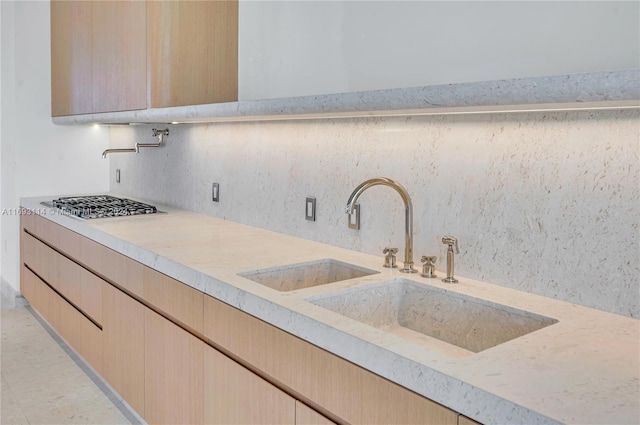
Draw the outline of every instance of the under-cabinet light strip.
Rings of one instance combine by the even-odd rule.
[[[580,102],[561,104],[541,104],[519,105],[457,107],[445,108],[389,110],[373,111],[322,112],[303,114],[292,114],[241,116],[234,116],[204,117],[182,120],[173,120],[167,123],[174,124],[186,124],[232,122],[269,121],[296,120],[335,119],[366,118],[413,116],[466,115],[516,113],[559,112],[621,110],[640,109],[640,100],[626,100],[622,101]],[[98,125],[141,125],[166,123],[158,121],[150,121],[148,122],[114,123],[94,123]]]

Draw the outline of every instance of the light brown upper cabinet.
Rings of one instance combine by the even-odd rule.
[[[51,2],[52,104],[52,116],[58,116],[140,109],[146,108],[146,2],[126,1],[122,2],[108,1],[85,2],[56,0]]]
[[[238,71],[238,0],[220,1],[104,1],[84,2],[53,0],[51,4],[52,90],[52,116],[58,116],[237,101]]]
[[[91,42],[92,25],[91,2],[51,1],[51,67],[52,89],[52,116],[74,115],[91,112],[93,108],[92,89],[92,64],[91,55],[92,49]]]
[[[147,19],[149,107],[154,108],[237,101],[238,94],[238,1],[152,1],[147,3]]]
[[[92,84],[93,112],[105,112],[144,109],[146,105],[146,74],[147,70],[146,59],[146,8],[145,2],[129,1],[92,1]]]

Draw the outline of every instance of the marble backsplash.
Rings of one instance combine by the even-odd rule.
[[[412,196],[414,211],[414,262],[424,255],[438,255],[437,270],[445,269],[445,246],[440,242],[444,234],[459,238],[460,254],[456,258],[456,274],[628,316],[640,318],[640,110],[613,110],[588,112],[551,112],[284,121],[172,125],[164,148],[143,150],[138,154],[110,154],[111,191],[380,256],[384,246],[399,247],[398,261],[404,256],[404,206],[396,191],[378,185],[360,196],[362,228],[358,231],[348,229],[344,210],[348,196],[361,181],[382,175],[400,182]],[[152,143],[151,125],[110,127],[110,147],[132,147],[135,141]],[[306,196],[317,197],[316,222],[305,221],[304,209]],[[212,182],[220,183],[220,203],[211,202]],[[115,183],[115,169],[121,169],[121,183]]]

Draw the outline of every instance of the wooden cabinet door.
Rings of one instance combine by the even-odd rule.
[[[91,2],[81,1],[63,1],[55,0],[50,2],[51,24],[51,52],[52,116],[62,116],[89,113],[93,111],[92,94],[92,60],[91,56],[92,46],[92,9]]]
[[[146,73],[146,1],[96,1],[91,3],[92,7],[92,84],[93,112],[103,112],[145,109],[147,88]]]
[[[103,377],[127,402],[134,409],[144,418],[144,330],[144,306],[118,289],[109,284],[105,283],[103,287]]]
[[[51,5],[51,34],[52,116],[58,116],[126,110],[145,109],[147,104],[146,31],[146,1],[82,1],[52,0]]]
[[[238,80],[238,0],[208,0],[204,1],[152,1],[147,4],[148,11],[147,16],[148,33],[149,95],[151,108],[191,105],[236,101]]]
[[[148,308],[145,308],[145,373],[144,377],[145,389],[145,420],[151,424],[203,424],[203,359],[204,343],[192,335]]]
[[[296,425],[335,425],[335,423],[314,410],[307,406],[303,403],[299,401],[296,401]]]
[[[242,366],[211,347],[205,345],[204,368],[204,403],[205,407],[204,420],[205,424],[295,424],[295,404],[296,400]]]

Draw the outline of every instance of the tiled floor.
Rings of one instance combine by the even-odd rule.
[[[0,423],[4,425],[15,424],[128,424],[139,422],[94,373],[78,360],[77,356],[56,336],[52,335],[40,318],[36,318],[29,307],[8,308],[3,305],[1,315],[1,396]]]

